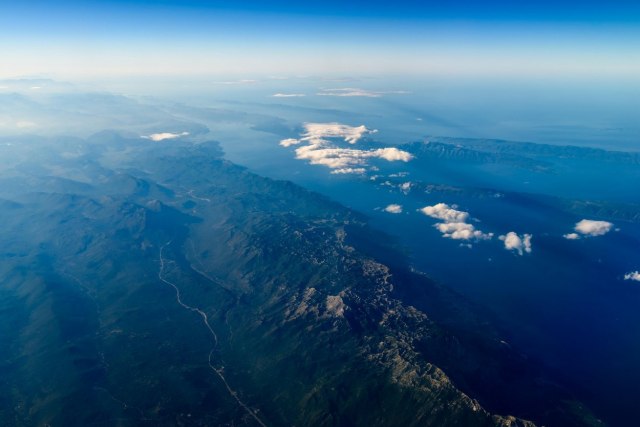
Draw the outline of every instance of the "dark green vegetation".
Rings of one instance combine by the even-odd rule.
[[[464,300],[408,268],[402,255],[387,244],[388,238],[368,228],[365,218],[288,182],[264,179],[224,160],[216,143],[157,142],[105,132],[85,140],[24,138],[0,141],[0,211],[2,251],[0,270],[0,424],[9,426],[250,425],[381,425],[484,426],[533,425],[517,418],[492,415],[486,411],[513,414],[549,425],[596,425],[585,410],[531,362],[501,341],[500,336]]]

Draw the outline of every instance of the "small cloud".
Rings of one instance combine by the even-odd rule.
[[[394,214],[399,214],[403,212],[403,209],[401,205],[397,204],[391,204],[384,208],[384,211]]]
[[[405,172],[400,172],[389,174],[388,177],[393,178],[400,178],[405,177],[409,175],[409,172],[403,171]]]
[[[315,95],[322,96],[349,97],[379,97],[382,95],[379,93],[356,88],[339,88],[337,89],[323,89]]]
[[[176,133],[164,132],[162,133],[156,133],[149,135],[145,136],[141,136],[141,138],[145,139],[149,139],[153,141],[157,142],[169,139],[174,139],[189,135],[189,132]]]
[[[386,94],[409,94],[410,92],[402,90],[382,91],[374,91],[357,88],[332,88],[330,89],[322,89],[315,95],[322,96],[349,97],[362,97],[375,98],[380,97]]]
[[[281,140],[279,144],[280,145],[284,147],[290,147],[290,146],[299,144],[301,141],[297,139],[292,138],[288,138],[288,139]]]
[[[283,98],[301,97],[305,97],[306,96],[305,94],[297,93],[275,93],[277,94],[273,94],[272,97]]]
[[[640,271],[634,271],[624,275],[624,280],[639,281],[640,283]]]
[[[506,250],[514,250],[518,252],[518,254],[522,256],[524,252],[528,253],[532,252],[531,242],[532,234],[523,234],[521,238],[516,232],[510,232],[505,235],[499,236],[499,239],[503,241]]]
[[[399,188],[405,195],[409,193],[412,186],[412,183],[410,182],[405,182],[399,185]]]
[[[597,221],[584,219],[575,224],[574,230],[579,233],[586,236],[600,236],[605,234],[609,232],[612,228],[613,224],[607,221]]]
[[[575,233],[569,233],[562,236],[565,237],[563,238],[570,240],[575,240],[580,239],[580,238],[579,234]]]
[[[39,90],[43,88],[40,86],[33,86],[29,88],[32,90]]]
[[[485,233],[475,228],[475,226],[466,222],[469,217],[469,213],[463,211],[457,210],[455,205],[451,206],[444,203],[439,203],[435,205],[425,207],[419,210],[427,216],[444,221],[445,222],[437,223],[433,226],[444,235],[442,237],[458,240],[488,240],[493,237],[493,233]]]
[[[386,148],[378,149],[368,152],[372,153],[371,157],[378,157],[390,161],[401,161],[406,162],[410,161],[413,157],[410,153],[399,149],[394,147],[388,147]]]
[[[336,169],[332,171],[331,170],[331,174],[363,174],[367,171],[366,170],[365,168],[339,168],[341,169]]]

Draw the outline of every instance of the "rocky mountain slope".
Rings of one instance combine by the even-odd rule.
[[[554,383],[542,369],[502,341],[499,333],[466,301],[412,269],[386,236],[369,228],[364,217],[290,183],[262,178],[224,160],[216,143],[157,142],[105,132],[85,140],[25,138],[0,143],[0,237],[3,241],[0,273],[0,424],[9,426],[258,425],[381,426],[385,425],[470,426],[533,426],[529,419],[548,425],[599,425],[586,409]]]

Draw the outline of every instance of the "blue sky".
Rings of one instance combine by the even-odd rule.
[[[488,0],[484,1],[462,0],[445,2],[441,1],[389,1],[385,0],[355,1],[286,1],[282,0],[258,1],[166,0],[142,1],[121,0],[99,1],[92,0],[82,1],[59,0],[55,2],[26,0],[3,7],[10,9],[24,9],[33,11],[39,7],[47,10],[82,11],[129,10],[174,12],[189,10],[202,12],[221,11],[239,11],[251,14],[273,13],[287,15],[325,16],[357,18],[364,17],[387,19],[432,19],[495,20],[585,22],[638,22],[640,11],[640,4],[635,0],[599,1],[590,0],[576,1],[557,1],[541,0],[533,2],[500,0]]]
[[[73,76],[77,75],[214,74],[346,74],[545,75],[588,75],[633,78],[640,70],[640,2],[564,2],[464,1],[450,2],[356,1],[292,2],[279,0],[267,2],[231,2],[192,0],[128,1],[64,1],[23,1],[0,5],[0,48],[3,52],[0,77],[27,75]]]

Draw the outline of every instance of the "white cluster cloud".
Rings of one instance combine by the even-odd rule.
[[[395,148],[388,148],[372,150],[364,150],[337,148],[319,148],[315,145],[308,145],[296,149],[296,159],[307,160],[312,164],[324,165],[333,169],[348,169],[354,166],[358,166],[362,167],[367,166],[367,159],[374,158],[379,158],[391,161],[402,161],[407,162],[412,158],[410,154]]]
[[[640,281],[640,271],[634,271],[624,275],[624,280]]]
[[[157,142],[169,139],[173,139],[178,138],[189,135],[189,132],[175,133],[168,132],[165,132],[161,133],[156,133],[144,136],[141,136],[141,138],[148,139]]]
[[[282,98],[299,97],[304,97],[307,95],[300,93],[275,93],[277,94],[273,94],[272,97]]]
[[[310,164],[323,165],[335,170],[331,173],[354,173],[361,174],[365,172],[368,166],[368,159],[377,158],[389,161],[400,161],[407,162],[413,158],[411,154],[393,147],[365,150],[336,147],[328,138],[338,138],[349,144],[355,144],[365,135],[377,132],[363,126],[350,126],[338,123],[308,123],[304,125],[305,130],[300,139],[288,138],[279,142],[282,147],[304,144],[295,150],[297,159],[308,160]]]
[[[442,220],[448,222],[465,222],[469,216],[468,212],[460,211],[452,207],[444,203],[439,203],[432,206],[427,206],[421,209],[424,214],[433,218]]]
[[[403,209],[401,205],[397,204],[391,204],[384,208],[384,211],[394,214],[399,214],[403,212]]]
[[[524,252],[529,253],[533,252],[532,251],[531,242],[532,234],[523,234],[521,238],[517,233],[513,232],[509,232],[505,235],[499,236],[499,239],[503,241],[506,250],[514,250],[518,252],[518,254],[522,256]]]
[[[365,125],[357,126],[350,126],[334,122],[332,123],[308,123],[304,124],[305,132],[301,141],[307,141],[312,144],[319,144],[326,142],[323,138],[343,138],[345,142],[352,144],[357,143],[364,135],[371,134],[378,132],[374,129],[368,129]]]
[[[486,234],[477,229],[471,224],[458,222],[459,223],[439,223],[434,226],[443,234],[443,237],[450,238],[456,240],[472,240],[470,239],[483,240],[490,239],[493,234]]]
[[[613,225],[611,222],[605,221],[601,221],[584,219],[575,224],[574,230],[577,232],[565,234],[563,237],[570,240],[576,240],[583,236],[599,236],[603,235],[607,233],[612,229]]]
[[[613,225],[612,223],[605,221],[599,221],[589,220],[583,219],[576,224],[575,229],[576,231],[585,235],[596,236],[604,235],[610,231]]]
[[[493,238],[493,233],[485,233],[476,229],[473,225],[466,222],[469,217],[469,213],[463,211],[457,210],[455,205],[451,206],[444,203],[439,203],[432,206],[426,206],[420,210],[424,215],[444,221],[433,226],[442,233],[443,237],[458,240],[487,240]]]
[[[410,153],[398,149],[394,147],[385,147],[387,148],[378,149],[368,152],[371,153],[371,157],[378,157],[390,161],[401,161],[406,162],[410,161],[413,157]]]

